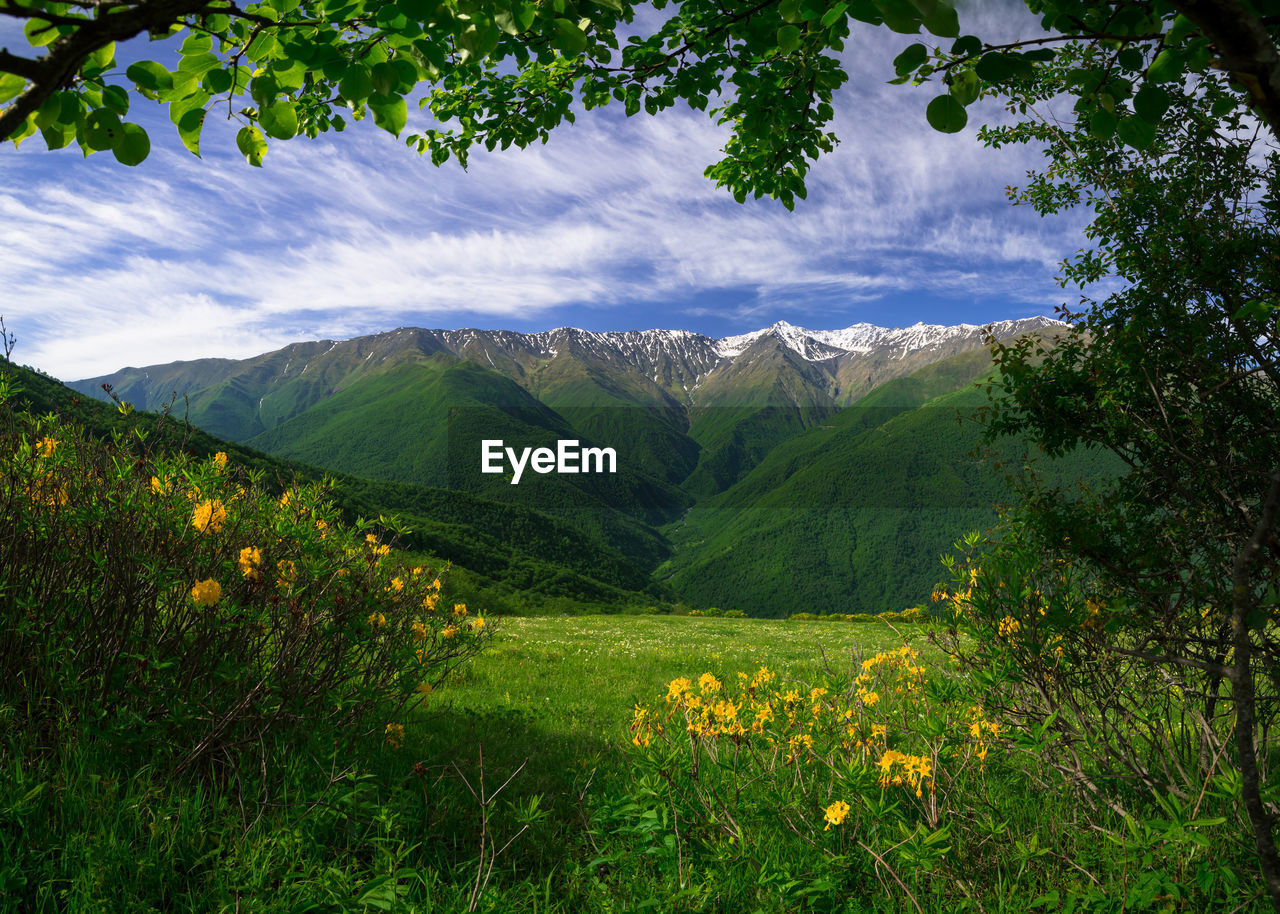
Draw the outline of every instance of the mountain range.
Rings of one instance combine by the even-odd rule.
[[[438,509],[453,498],[471,505],[516,506],[546,520],[548,530],[564,524],[598,548],[613,581],[645,601],[668,598],[774,616],[796,611],[878,611],[921,600],[937,578],[937,555],[966,530],[989,523],[1001,492],[994,475],[968,456],[979,434],[975,424],[956,424],[956,412],[973,411],[983,397],[972,386],[993,371],[984,341],[1034,333],[1052,340],[1065,326],[1046,317],[981,326],[922,325],[895,330],[862,324],[835,331],[811,331],[785,323],[721,340],[681,330],[595,333],[567,327],[532,335],[505,331],[401,329],[349,340],[298,343],[246,360],[206,359],[135,368],[70,383],[71,388],[102,398],[103,388],[143,409],[172,408],[208,433],[262,452],[420,493]],[[567,439],[617,451],[616,474],[527,475],[515,486],[507,476],[480,473],[480,442],[497,439],[531,449]],[[652,575],[642,588],[631,571],[618,575],[619,563]],[[472,511],[476,515],[495,523],[502,510]],[[499,573],[494,578],[519,588],[523,583]]]

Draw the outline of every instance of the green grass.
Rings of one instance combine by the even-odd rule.
[[[864,855],[832,859],[792,841],[779,823],[757,825],[768,839],[743,849],[692,838],[693,825],[683,819],[688,884],[682,890],[653,854],[661,823],[644,817],[664,800],[646,799],[641,755],[629,744],[627,728],[636,701],[660,705],[670,679],[711,671],[724,678],[766,664],[784,677],[815,683],[858,658],[903,643],[888,625],[655,616],[502,618],[488,648],[407,719],[406,744],[393,751],[375,730],[338,750],[324,733],[286,748],[263,778],[252,771],[219,786],[166,777],[154,768],[127,767],[96,750],[87,727],[53,754],[34,752],[13,733],[0,746],[0,889],[0,911],[347,911],[466,912],[482,856],[504,845],[475,908],[487,912],[762,911],[894,912],[915,910],[898,887]],[[893,858],[925,912],[964,910],[1024,914],[1032,901],[1051,892],[1083,899],[1072,911],[1191,911],[1230,897],[1246,911],[1253,891],[1247,876],[1220,865],[1208,894],[1171,907],[1162,880],[1181,863],[1154,848],[1124,853],[1098,837],[1066,791],[1043,792],[1028,780],[1014,754],[995,753],[979,791],[964,798],[963,815],[954,820],[947,873],[907,872],[902,857]],[[941,677],[942,661],[919,626],[898,626],[934,678]],[[488,794],[516,774],[488,811],[487,829],[472,791],[484,780]],[[980,906],[958,890],[951,873],[961,873]],[[1104,888],[1096,889],[1076,867],[1095,873]]]

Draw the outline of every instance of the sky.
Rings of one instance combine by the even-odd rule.
[[[896,328],[916,323],[975,323],[1047,314],[1076,295],[1055,283],[1059,262],[1083,244],[1080,213],[1047,219],[1007,203],[1005,189],[1041,163],[1034,148],[985,149],[976,138],[976,124],[1003,116],[997,107],[971,109],[970,127],[952,136],[934,132],[923,111],[938,87],[889,86],[892,57],[917,38],[856,24],[843,57],[851,77],[836,99],[838,147],[809,172],[809,196],[790,213],[770,199],[739,204],[701,174],[717,157],[726,134],[703,113],[678,110],[627,119],[617,107],[583,113],[540,147],[474,154],[466,171],[451,162],[438,169],[367,120],[340,133],[273,143],[262,169],[250,168],[234,147],[235,126],[210,114],[198,159],[183,149],[162,108],[138,97],[129,118],[144,123],[152,137],[152,155],[138,168],[121,167],[107,152],[84,158],[77,148],[48,152],[39,138],[0,147],[0,313],[18,341],[12,358],[68,381],[121,369],[205,357],[245,358],[301,340],[342,339],[406,326],[539,331],[567,325],[592,330],[687,329],[719,338],[785,321],[812,329],[837,329],[863,321]],[[962,28],[986,35],[1027,26],[1006,3],[961,10]],[[10,32],[0,31],[0,44],[19,45]],[[145,42],[141,54],[163,59]]]

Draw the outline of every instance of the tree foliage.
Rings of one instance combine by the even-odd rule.
[[[838,58],[854,22],[923,36],[894,61],[899,80],[938,78],[945,91],[929,104],[926,117],[938,130],[957,131],[967,123],[966,108],[986,93],[1001,92],[1056,56],[1057,49],[1083,42],[1107,52],[1094,65],[1076,72],[1069,87],[1094,130],[1144,146],[1185,76],[1223,67],[1248,90],[1244,102],[1274,127],[1280,120],[1280,66],[1268,16],[1274,3],[1204,0],[1146,3],[1082,0],[1031,3],[1049,34],[997,46],[961,32],[956,13],[945,0],[759,0],[753,2],[586,0],[275,0],[246,4],[223,0],[0,0],[0,15],[22,23],[28,47],[23,54],[0,49],[0,134],[19,142],[39,132],[50,149],[76,144],[87,154],[105,149],[130,166],[146,159],[151,143],[142,125],[127,118],[139,97],[163,103],[184,145],[198,156],[203,126],[211,112],[240,123],[236,145],[251,165],[260,165],[272,141],[344,130],[349,119],[371,119],[437,164],[454,157],[464,164],[471,147],[527,146],[575,116],[575,109],[620,102],[628,114],[652,114],[680,103],[708,112],[731,130],[722,157],[706,174],[737,197],[771,195],[790,207],[803,194],[808,164],[834,147],[832,95],[848,78]],[[159,60],[117,61],[116,47],[142,37],[176,39]],[[429,111],[426,126],[409,128],[410,103]]]

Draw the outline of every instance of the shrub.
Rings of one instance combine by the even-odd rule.
[[[727,618],[747,618],[745,611],[734,609],[724,611],[723,616]]]
[[[371,718],[373,708],[390,715],[477,650],[486,632],[486,621],[442,599],[440,575],[405,563],[375,531],[346,528],[321,486],[293,487],[278,493],[228,463],[224,453],[200,462],[180,453],[162,453],[140,432],[99,441],[52,417],[36,418],[0,402],[0,698],[17,709],[20,725],[49,731],[55,746],[60,720],[101,718],[101,730],[119,743],[165,744],[177,768],[235,763],[243,752],[264,747],[275,736],[296,727],[319,733],[384,732],[391,745],[400,741],[400,724]]]
[[[844,910],[831,902],[873,881],[883,858],[927,872],[944,865],[949,839],[951,803],[962,802],[968,786],[984,779],[990,747],[1003,742],[1000,725],[951,690],[934,688],[910,646],[873,655],[816,688],[797,681],[780,681],[769,668],[720,678],[710,672],[672,680],[656,706],[639,704],[634,711],[629,733],[636,755],[627,798],[603,813],[616,833],[634,836],[649,861],[672,868],[670,876],[684,886],[691,879],[713,879],[710,861],[721,861],[729,870],[753,873],[745,896],[725,905],[757,905],[749,893],[776,880],[809,895],[778,903],[779,910]]]

